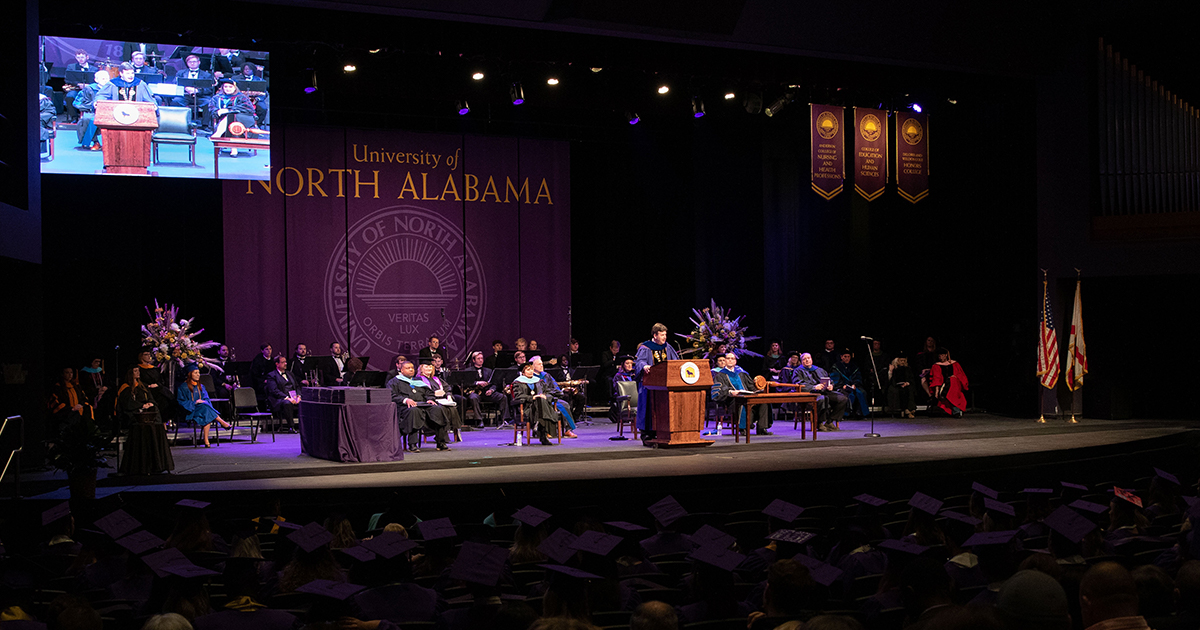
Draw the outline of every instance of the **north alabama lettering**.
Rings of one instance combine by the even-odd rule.
[[[398,178],[381,181],[379,170],[372,170],[369,175],[357,169],[328,169],[284,167],[278,169],[273,179],[263,180],[247,180],[247,195],[266,192],[269,196],[278,191],[288,197],[303,195],[309,197],[345,197],[351,193],[353,198],[366,197],[376,199],[398,188],[397,200],[410,200],[494,203],[554,204],[547,178],[532,178],[537,191],[531,191],[531,178],[527,177],[516,181],[509,177],[498,178],[488,175],[485,181],[479,176],[469,173],[430,174],[426,172],[406,173],[402,181]],[[262,188],[256,191],[254,181]]]

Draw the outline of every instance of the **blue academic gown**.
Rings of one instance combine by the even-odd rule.
[[[856,413],[864,416],[869,415],[869,407],[860,370],[856,365],[843,363],[838,361],[829,372],[834,384],[851,402],[850,407]],[[850,385],[855,385],[854,389],[845,388]]]
[[[562,415],[565,422],[570,430],[574,430],[576,425],[570,412],[570,404],[560,398],[562,391],[557,382],[548,372],[543,371],[538,377],[546,386],[549,391],[553,396],[553,401],[555,406]]]
[[[667,360],[678,360],[679,357],[674,348],[665,344],[658,344],[650,339],[638,345],[635,361],[635,373],[638,384],[639,405],[637,411],[637,426],[640,431],[645,431],[647,427],[647,415],[651,402],[647,396],[646,389],[643,381],[645,367]]]
[[[177,385],[176,394],[178,405],[187,412],[186,420],[194,422],[198,426],[205,426],[213,422],[219,417],[219,413],[211,406],[209,395],[203,385],[198,385],[195,391],[190,390],[186,381]]]

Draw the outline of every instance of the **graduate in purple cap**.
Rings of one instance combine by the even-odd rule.
[[[222,428],[230,429],[230,424],[224,421],[212,405],[205,387],[200,382],[199,366],[195,363],[190,363],[184,369],[185,380],[176,388],[176,401],[186,413],[186,419],[202,427],[202,436],[206,449],[210,446],[209,438],[210,426],[213,422],[217,422]]]

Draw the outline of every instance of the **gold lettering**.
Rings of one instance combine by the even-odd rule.
[[[478,179],[475,175],[469,174],[465,174],[464,181],[464,188],[466,192],[466,201],[471,202],[477,201],[479,198],[479,192],[477,187],[478,183]]]
[[[345,197],[344,190],[344,173],[349,172],[350,169],[328,169],[329,174],[337,173],[338,177],[338,192],[337,197],[341,198]]]
[[[412,179],[411,173],[406,173],[406,177],[398,198],[402,200],[406,191],[411,192],[414,200],[420,199],[415,189],[415,185]]]
[[[327,195],[320,185],[324,178],[324,174],[318,169],[310,167],[307,168],[308,174],[308,192],[307,196],[312,197],[313,196],[313,188],[316,187],[322,197],[327,197]]]
[[[284,167],[277,172],[275,186],[288,197],[296,196],[300,193],[304,186],[304,176],[299,170],[293,167]],[[294,171],[298,179],[296,191],[289,194],[286,190],[284,184],[284,173],[289,170]]]
[[[433,196],[431,197],[427,195],[427,177],[428,173],[423,172],[421,173],[422,183],[422,200],[439,200],[438,196]]]
[[[517,199],[519,201],[522,194],[525,196],[524,203],[528,204],[529,202],[528,177],[523,181],[519,191],[515,188],[510,178],[506,177],[506,196],[504,200],[505,204],[509,202],[509,193],[511,192]]]
[[[267,194],[272,194],[272,188],[271,181],[273,180],[269,179],[263,180],[257,180],[260,185],[267,191]],[[250,195],[254,194],[252,190],[253,180],[247,180],[247,192],[246,194]]]
[[[441,200],[445,200],[448,192],[452,192],[454,196],[454,201],[461,201],[454,179],[453,173],[449,173],[448,177],[440,198]]]
[[[354,170],[355,184],[355,198],[359,198],[359,187],[363,185],[373,186],[374,194],[373,198],[378,199],[379,197],[379,186],[378,182],[379,170],[373,170],[373,181],[369,182],[360,182],[359,175],[360,171],[356,169]]]
[[[538,192],[533,203],[537,205],[543,196],[547,199],[549,205],[553,205],[553,204],[547,182],[544,177],[541,181]]]
[[[490,193],[494,198],[495,203],[499,203],[500,201],[493,177],[489,176],[489,177],[480,202],[486,202],[486,198]]]
[[[357,162],[363,162],[367,161],[367,145],[363,145],[363,155],[361,159],[359,158],[357,153],[357,149],[359,145],[353,143],[352,148],[352,153],[353,159]]]

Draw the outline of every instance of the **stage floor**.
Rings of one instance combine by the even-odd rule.
[[[1031,420],[969,414],[965,419],[875,420],[875,430],[882,438],[865,438],[870,421],[843,421],[839,432],[819,433],[817,441],[803,440],[790,423],[774,425],[772,436],[754,436],[750,444],[736,443],[727,431],[705,448],[649,449],[634,441],[610,441],[618,432],[606,419],[578,429],[579,439],[563,439],[561,446],[507,446],[513,431],[492,429],[463,432],[463,442],[453,444],[450,452],[437,452],[431,443],[419,454],[407,454],[404,461],[384,463],[335,463],[301,454],[298,434],[262,435],[254,445],[239,431],[234,440],[212,448],[192,448],[181,433],[180,445],[173,449],[176,467],[173,474],[148,477],[105,477],[102,469],[98,497],[120,492],[283,490],[404,487],[552,482],[721,475],[835,469],[855,469],[858,476],[879,474],[879,466],[920,465],[928,469],[931,462],[980,461],[1013,455],[1028,463],[1061,461],[1067,451],[1075,451],[1077,459],[1089,457],[1089,448],[1130,452],[1179,439],[1194,428],[1187,422],[1083,420],[1075,425],[1052,421],[1040,426]],[[47,473],[24,477],[31,482],[50,482],[64,475]],[[67,498],[66,487],[34,497],[41,500]]]

